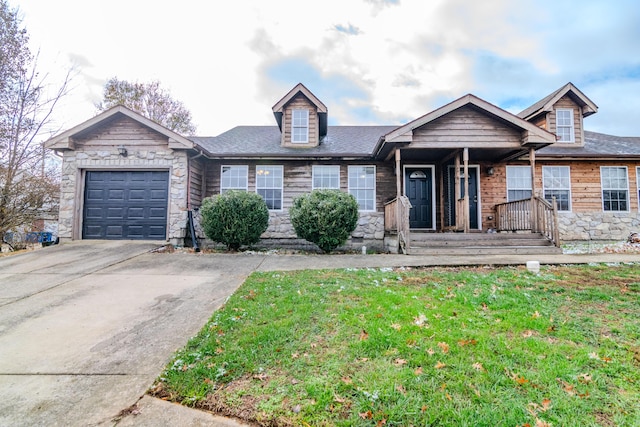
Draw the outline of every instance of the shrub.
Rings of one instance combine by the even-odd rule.
[[[295,199],[289,212],[292,224],[298,237],[316,244],[323,252],[328,253],[340,245],[344,244],[357,225],[358,217],[358,205],[356,199],[350,194],[337,190],[315,190],[310,193],[301,196]]]
[[[260,236],[268,227],[269,214],[267,206],[262,197],[257,194],[243,191],[234,190],[205,199],[202,204],[201,210],[202,220],[202,227],[207,237],[214,241],[225,244],[228,250],[238,250],[241,246],[254,244],[260,240]]]

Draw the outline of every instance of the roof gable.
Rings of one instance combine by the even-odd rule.
[[[318,114],[320,128],[319,131],[321,136],[325,135],[327,131],[327,115],[328,111],[326,106],[307,88],[301,83],[299,83],[293,88],[271,108],[272,110],[277,122],[279,128],[282,132],[282,119],[285,106],[299,94],[303,95],[316,107]]]
[[[586,117],[597,112],[598,108],[589,98],[570,82],[558,89],[518,114],[518,116],[526,120],[529,120],[542,113],[552,112],[554,106],[563,96],[567,95],[582,108],[583,117]]]
[[[193,142],[179,134],[143,116],[124,106],[120,105],[111,108],[84,122],[64,132],[53,137],[45,142],[45,147],[50,149],[59,150],[75,150],[74,137],[88,133],[92,131],[119,116],[125,116],[158,133],[166,137],[169,143],[169,147],[173,149],[192,149],[194,146]]]
[[[396,129],[385,136],[385,142],[411,142],[413,137],[414,130],[450,113],[458,109],[466,106],[470,106],[492,117],[526,133],[526,142],[537,144],[550,144],[555,142],[555,136],[547,131],[532,124],[494,105],[471,94],[466,95],[424,115]]]

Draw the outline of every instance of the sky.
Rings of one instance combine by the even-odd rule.
[[[238,125],[276,125],[271,107],[300,81],[328,107],[330,125],[401,125],[469,93],[515,114],[571,81],[600,108],[598,113],[585,119],[585,129],[620,136],[640,136],[640,4],[635,0],[598,1],[545,0],[529,1],[495,0],[268,0],[91,0],[9,0],[21,13],[34,52],[39,51],[39,68],[54,88],[69,68],[75,69],[71,92],[53,116],[62,131],[95,116],[105,82],[112,77],[130,81],[147,82],[156,80],[190,111],[199,136],[215,136]]]

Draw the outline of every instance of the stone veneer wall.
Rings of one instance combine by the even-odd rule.
[[[592,240],[626,240],[631,232],[640,232],[640,213],[636,212],[589,212],[585,213],[563,212],[559,212],[560,240],[565,241]]]
[[[282,211],[271,211],[267,230],[263,233],[259,247],[281,247],[303,249],[314,249],[315,245],[297,238],[295,231],[291,223],[288,211],[284,210]],[[351,237],[347,242],[342,249],[355,249],[360,250],[363,245],[369,249],[383,251],[384,227],[384,214],[381,212],[360,212],[358,223]],[[200,237],[204,238],[204,233],[199,225],[200,219],[199,213],[193,217],[196,224],[196,232]],[[210,241],[204,244],[213,244]]]
[[[65,151],[63,158],[58,235],[62,241],[73,239],[73,226],[80,221],[74,221],[74,213],[76,209],[76,203],[80,204],[83,196],[79,190],[83,185],[80,171],[84,169],[95,170],[116,170],[120,169],[135,170],[155,169],[157,170],[168,169],[170,173],[169,182],[168,239],[171,243],[182,244],[186,229],[187,217],[187,198],[188,164],[186,152],[165,149],[138,151],[131,150],[126,158],[113,151],[95,149],[83,151]],[[81,237],[81,233],[79,229],[76,236]],[[78,211],[78,215],[82,215],[82,211]]]

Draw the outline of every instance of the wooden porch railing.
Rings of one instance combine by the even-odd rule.
[[[556,247],[560,247],[559,234],[559,228],[556,202],[554,197],[551,203],[543,198],[535,196],[530,199],[526,199],[512,202],[504,203],[496,205],[496,221],[497,231],[524,231],[529,230],[533,233],[540,233],[553,243]]]
[[[401,196],[390,201],[385,204],[385,231],[392,232],[396,232],[398,236],[398,243],[400,248],[404,254],[409,254],[410,248],[410,234],[409,217],[411,206],[411,204],[406,196]]]

